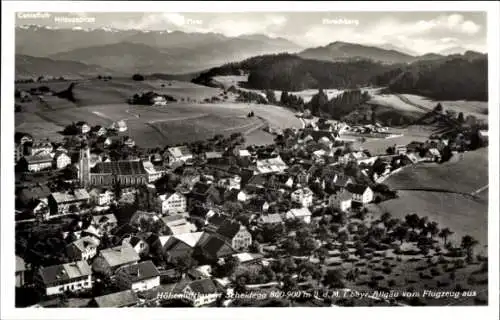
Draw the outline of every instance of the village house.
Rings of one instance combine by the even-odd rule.
[[[99,125],[97,125],[91,128],[91,133],[99,137],[104,136],[108,133],[107,132],[106,128],[103,127]]]
[[[96,215],[92,217],[92,225],[94,225],[97,229],[101,231],[101,233],[108,233],[112,230],[117,227],[117,220],[114,214],[110,213],[112,214],[100,215]]]
[[[143,256],[147,254],[149,251],[149,244],[145,240],[138,236],[134,235],[132,235],[125,237],[122,241],[122,246],[124,246],[128,245],[134,249],[137,253],[139,256]]]
[[[89,132],[90,132],[91,128],[88,123],[87,123],[83,121],[80,121],[76,123],[76,126],[79,131],[81,134],[85,134]]]
[[[374,194],[371,188],[367,186],[358,184],[349,184],[346,189],[352,194],[352,202],[356,202],[361,204],[365,204],[369,203],[373,201]]]
[[[489,139],[488,140],[489,135],[488,134],[488,130],[479,130],[478,133],[478,135],[480,139],[483,143],[487,144]]]
[[[124,289],[130,289],[136,292],[140,292],[152,289],[158,287],[160,284],[160,274],[158,270],[151,260],[146,261],[131,265],[126,265],[119,268],[116,272],[116,278],[119,285]]]
[[[202,279],[200,280],[196,280],[190,283],[183,289],[182,294],[183,299],[190,303],[194,307],[199,307],[211,304],[215,302],[219,297],[221,293],[216,284],[212,279]]]
[[[235,251],[230,243],[229,243],[227,238],[220,235],[218,233],[204,232],[200,238],[196,246],[197,246],[199,254],[197,257],[199,263],[212,263],[222,258],[226,257],[235,253]],[[246,243],[247,239],[242,242]]]
[[[251,199],[246,207],[247,209],[252,211],[261,213],[263,212],[267,212],[269,208],[269,203],[265,198],[261,197],[255,197]]]
[[[123,120],[118,120],[120,121],[113,122],[111,128],[118,131],[119,132],[124,132],[128,130],[128,128],[126,122]]]
[[[313,192],[307,187],[303,188],[298,189],[291,193],[291,200],[296,203],[300,204],[304,207],[309,207],[312,205],[313,199]]]
[[[205,233],[203,232],[196,232],[192,233],[187,233],[175,235],[160,236],[152,245],[152,249],[156,252],[161,252],[163,256],[167,256],[169,261],[172,262],[180,258],[188,257],[192,255],[201,238]]]
[[[163,96],[159,95],[155,95],[151,100],[153,106],[163,106],[167,105],[167,99]]]
[[[70,213],[75,213],[79,211],[81,207],[89,202],[90,197],[88,193],[85,189],[78,189],[65,192],[55,192],[51,194],[48,198],[48,202],[51,213],[51,217],[52,216],[60,215]]]
[[[77,261],[64,264],[50,266],[41,268],[36,276],[35,282],[44,292],[48,296],[59,294],[69,291],[75,292],[85,290],[90,290],[92,287],[92,270],[86,261]]]
[[[208,184],[201,182],[197,182],[193,187],[189,195],[189,199],[191,200],[191,205],[199,204],[204,205],[211,207],[215,204],[217,204],[221,201],[219,192],[213,184]]]
[[[136,251],[130,246],[117,246],[112,248],[106,249],[100,251],[98,257],[102,258],[104,266],[110,268],[111,272],[122,266],[136,264],[140,259],[140,258]]]
[[[76,261],[84,260],[85,261],[92,259],[96,255],[97,251],[97,247],[99,246],[99,240],[93,237],[87,236],[76,240],[68,245],[67,244],[66,251],[67,255],[71,260]]]
[[[65,168],[69,165],[71,164],[71,159],[66,153],[62,152],[56,152],[53,158],[54,163],[54,167],[57,169],[61,169]]]
[[[112,191],[108,189],[100,188],[93,188],[89,193],[91,203],[95,204],[99,206],[107,206],[111,204],[115,199],[115,193]]]
[[[299,209],[295,208],[291,209],[285,213],[285,217],[284,215],[285,220],[298,219],[306,223],[310,223],[311,221],[311,213],[307,207],[304,207]]]
[[[441,154],[438,149],[434,148],[430,148],[426,153],[424,158],[428,161],[435,162],[440,162],[441,160]]]
[[[241,178],[239,175],[235,175],[227,178],[223,178],[218,181],[218,186],[225,189],[230,190],[237,189],[235,190],[240,190],[241,184]]]
[[[27,144],[27,150],[29,155],[44,154],[49,154],[53,152],[53,146],[50,142],[46,141],[42,141],[40,142],[35,142],[31,144],[32,145]]]
[[[245,202],[251,198],[251,195],[247,192],[249,191],[244,190],[240,190],[237,195],[237,200],[241,202]]]
[[[158,196],[158,202],[159,209],[162,214],[173,214],[185,212],[187,211],[187,201],[186,196],[178,192],[168,193]]]
[[[355,181],[350,177],[345,175],[339,174],[335,174],[331,182],[334,188],[338,190],[340,190],[345,189],[348,185],[353,183]]]
[[[255,174],[281,173],[282,173],[288,168],[287,164],[283,161],[279,155],[277,157],[273,158],[258,160],[256,162],[256,167]]]
[[[177,146],[179,147],[174,147],[168,148],[167,152],[164,157],[166,160],[167,158],[169,163],[185,163],[193,159],[193,155],[192,153],[187,146]]]
[[[18,288],[23,287],[25,283],[25,279],[26,265],[24,259],[16,255],[16,268],[15,272],[16,280],[16,287]]]
[[[260,215],[257,219],[257,223],[260,225],[266,225],[281,224],[284,222],[283,221],[280,214],[276,213],[272,214],[264,214]]]
[[[25,156],[21,160],[21,166],[23,166],[27,171],[32,172],[39,172],[39,171],[47,169],[52,168],[53,163],[53,159],[51,155],[48,153],[40,153],[30,156]]]
[[[167,172],[163,168],[156,166],[150,161],[143,161],[143,165],[148,177],[148,182],[151,183],[156,181],[162,177]]]
[[[161,220],[165,226],[164,229],[164,234],[169,235],[177,235],[187,233],[196,232],[197,230],[196,226],[190,222],[186,220],[186,217],[181,215],[173,215],[169,216],[164,216]]]
[[[135,141],[130,137],[126,137],[128,138],[125,138],[123,143],[125,144],[123,145],[127,145],[126,146],[131,148],[135,146]]]
[[[120,308],[131,307],[135,306],[139,303],[139,299],[136,293],[132,290],[127,290],[96,297],[89,303],[89,307],[108,308]]]
[[[395,148],[395,154],[400,155],[405,155],[408,151],[407,146],[403,145],[396,145]]]
[[[251,245],[252,241],[252,236],[248,231],[245,226],[241,225],[237,222],[234,222],[226,220],[216,231],[216,233],[222,236],[227,242],[231,244],[232,248],[238,251],[246,249]]]
[[[329,196],[329,206],[335,209],[345,212],[351,208],[352,196],[352,194],[348,191],[344,189],[341,190]]]

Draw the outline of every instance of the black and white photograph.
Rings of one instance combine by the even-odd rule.
[[[15,311],[22,310],[25,318],[41,316],[46,309],[79,318],[106,308],[127,308],[166,315],[177,310],[204,308],[197,320],[224,308],[233,318],[244,317],[248,308],[272,308],[275,315],[287,309],[332,311],[370,307],[365,316],[386,307],[402,307],[399,317],[427,307],[466,307],[465,312],[498,316],[498,124],[498,4],[478,3],[477,9],[457,9],[457,3],[447,2],[434,12],[431,2],[397,10],[375,8],[341,10],[335,2],[308,11],[308,2],[261,4],[244,9],[229,3],[183,5],[163,3],[90,3],[72,8],[70,1],[43,5],[33,1],[10,6],[8,20],[10,52],[2,44],[2,67],[9,66],[2,80],[2,296],[9,295]]]

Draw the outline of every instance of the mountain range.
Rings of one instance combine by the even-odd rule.
[[[370,60],[384,64],[408,64],[418,61],[439,60],[447,57],[443,54],[431,53],[419,56],[406,49],[397,47],[391,44],[386,44],[379,47],[338,41],[327,45],[313,48],[304,48],[300,45],[283,38],[272,38],[263,34],[245,35],[237,37],[229,37],[215,33],[189,33],[178,31],[158,31],[120,30],[107,28],[95,29],[59,29],[33,25],[17,27],[15,40],[16,46],[16,77],[21,77],[41,74],[52,76],[80,76],[89,74],[114,72],[118,74],[145,73],[181,74],[196,72],[261,55],[280,53],[296,53],[300,58],[334,62],[340,62],[360,60]],[[468,56],[483,54],[467,51]]]
[[[303,47],[283,38],[273,38],[262,35],[245,35],[238,37],[227,37],[223,35],[214,33],[190,33],[182,32],[99,29],[57,29],[34,26],[16,27],[16,54],[21,54],[26,56],[43,57],[55,60],[68,60],[93,65],[98,65],[124,73],[140,72],[149,73],[155,72],[174,73],[185,73],[201,70],[225,63],[242,60],[257,55],[284,52],[299,52]]]

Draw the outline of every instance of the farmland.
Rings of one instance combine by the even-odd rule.
[[[25,103],[27,112],[16,113],[16,129],[36,134],[41,138],[52,136],[72,122],[85,121],[92,125],[110,126],[116,120],[126,120],[129,130],[123,134],[131,136],[141,147],[152,147],[204,139],[217,134],[227,135],[237,132],[250,133],[254,136],[264,136],[264,132],[259,133],[259,129],[267,125],[280,128],[301,127],[302,123],[290,110],[277,106],[229,102],[203,103],[203,99],[221,95],[222,90],[179,81],[162,81],[156,80],[136,81],[121,79],[105,81],[95,79],[78,82],[74,89],[75,103],[53,96],[44,96],[40,102],[36,97],[33,102]],[[173,96],[179,101],[165,106],[143,106],[126,104],[126,99],[137,93],[152,91]],[[70,83],[57,83],[53,89],[51,83],[46,84],[53,90],[64,90]],[[19,88],[28,89],[36,84],[21,84]],[[247,118],[249,111],[254,111],[255,117]],[[258,138],[251,139],[258,142]]]
[[[421,106],[431,109],[435,107],[440,102],[444,110],[451,110],[458,113],[463,112],[465,116],[472,115],[481,120],[487,120],[488,103],[479,101],[437,101],[433,100],[417,95],[406,94],[402,94],[402,96],[407,98],[410,101]]]
[[[243,83],[247,82],[248,75],[242,75],[240,76],[217,76],[213,78],[216,82],[223,86],[226,89],[233,86],[241,90],[253,92],[260,94],[265,97],[265,94],[263,90],[251,89],[245,88],[241,86]],[[289,93],[302,98],[304,101],[306,103],[310,101],[314,95],[318,93],[318,89],[307,89],[300,91],[293,91],[289,92]],[[325,94],[328,96],[328,99],[332,99],[342,93],[344,91],[334,88],[324,89]],[[361,90],[367,91],[371,94],[375,93],[380,89],[376,88],[364,88]],[[278,90],[274,90],[275,97],[279,102],[281,95],[282,91]]]
[[[456,232],[455,236],[457,240],[465,234],[469,234],[480,241],[483,245],[487,243],[488,196],[486,191],[481,193],[479,198],[473,198],[454,193],[415,191],[398,191],[399,197],[382,203],[378,206],[383,210],[387,210],[395,216],[402,218],[407,214],[413,212],[428,216],[430,220],[437,221],[440,225],[448,227]],[[441,164],[422,164],[406,168],[387,179],[385,183],[394,189],[403,188],[438,188],[457,192],[470,193],[488,184],[488,166],[487,149],[481,149],[465,153],[463,159],[459,161]]]
[[[367,150],[372,154],[385,154],[388,146],[397,145],[406,145],[413,141],[418,141],[422,142],[426,141],[432,132],[433,128],[429,126],[408,126],[410,127],[399,129],[395,128],[391,128],[390,132],[397,134],[403,134],[403,136],[386,139],[368,139],[364,142],[360,142],[358,141],[354,142],[354,147],[360,147]]]

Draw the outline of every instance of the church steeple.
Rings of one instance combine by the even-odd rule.
[[[78,173],[79,181],[82,187],[87,188],[90,184],[90,150],[87,141],[83,141],[81,146],[79,158],[79,168]]]

